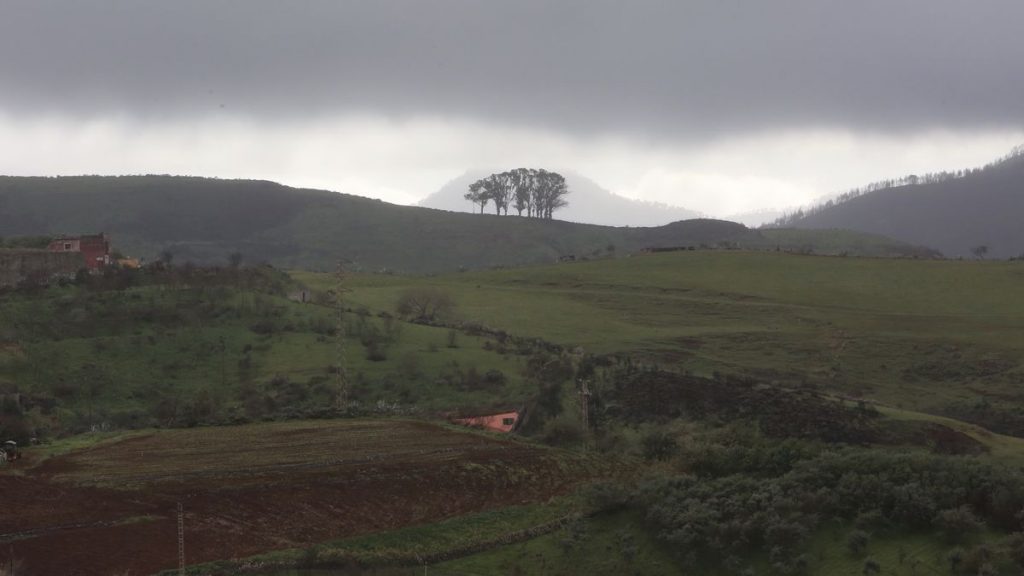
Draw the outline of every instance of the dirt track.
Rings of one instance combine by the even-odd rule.
[[[18,476],[0,473],[0,493],[16,505],[0,516],[0,561],[7,560],[11,546],[26,576],[148,574],[177,566],[175,503],[182,502],[185,508],[187,563],[248,556],[274,549],[295,547],[347,536],[417,524],[501,506],[543,500],[565,491],[581,477],[557,461],[566,457],[549,450],[415,422],[350,422],[294,423],[165,432],[123,440],[50,459]]]

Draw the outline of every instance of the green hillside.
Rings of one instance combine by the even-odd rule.
[[[372,307],[385,307],[406,286],[435,285],[452,293],[465,319],[597,353],[630,354],[645,361],[702,373],[731,372],[782,381],[807,382],[848,396],[864,396],[891,404],[942,412],[985,400],[990,406],[1013,398],[1024,377],[1020,360],[1024,304],[1012,297],[1024,273],[1017,262],[920,261],[802,256],[770,253],[695,251],[517,270],[477,272],[431,279],[358,277],[351,298]],[[298,274],[305,282],[316,283],[316,275]]]
[[[758,232],[733,223],[709,220],[686,221],[655,228],[619,228],[515,217],[458,213],[395,205],[360,197],[319,190],[294,189],[270,182],[163,176],[83,177],[46,178],[0,177],[0,236],[21,236],[108,232],[121,252],[152,259],[167,250],[179,263],[186,260],[204,264],[225,264],[229,254],[240,252],[247,262],[268,262],[282,268],[333,270],[340,259],[357,270],[423,273],[555,262],[559,257],[591,258],[621,256],[650,247],[714,246],[893,256],[930,256],[932,252],[876,237],[836,241],[833,233],[805,232],[796,237]]]
[[[949,257],[972,257],[976,248],[983,246],[985,256],[997,258],[1020,257],[1024,251],[1024,228],[1020,227],[1019,216],[1024,210],[1024,196],[1021,192],[1024,181],[1024,148],[1018,148],[1005,157],[982,168],[956,172],[907,177],[870,186],[867,190],[847,193],[839,199],[781,219],[782,226],[807,229],[839,228],[868,232],[936,248]]]
[[[264,267],[208,269],[180,265],[81,279],[80,284],[12,290],[0,295],[0,382],[5,435],[54,437],[79,432],[349,416],[439,418],[449,413],[525,408],[527,416],[518,436],[623,462],[616,476],[542,505],[321,543],[313,549],[270,553],[265,560],[293,575],[296,567],[405,573],[426,563],[437,573],[561,574],[581,566],[594,573],[693,574],[863,574],[877,564],[886,574],[931,572],[1013,574],[1024,540],[1018,512],[1024,508],[1024,400],[1021,396],[1024,304],[1011,296],[1024,277],[1020,263],[810,256],[771,251],[695,250],[521,268],[420,276],[351,273],[343,284],[346,397],[339,399],[334,275],[299,270],[286,275]],[[400,300],[425,294],[451,302],[433,317],[400,311]],[[30,458],[71,451],[73,460],[101,434],[61,439]],[[578,382],[588,381],[589,428],[581,426]],[[224,560],[194,574],[230,573],[240,562]],[[311,304],[287,299],[300,285],[311,289]]]
[[[1018,262],[926,261],[806,256],[781,253],[701,250],[506,270],[469,272],[430,277],[354,274],[346,282],[347,363],[357,399],[371,406],[379,401],[427,411],[523,404],[537,391],[524,375],[530,355],[539,350],[533,339],[594,355],[622,358],[699,375],[730,374],[816,388],[846,397],[865,398],[898,408],[955,416],[1007,433],[1024,433],[1018,390],[1023,381],[1024,305],[1012,297],[1023,276]],[[329,274],[294,272],[291,279],[260,268],[206,270],[179,266],[171,271],[124,272],[125,278],[95,279],[97,285],[55,287],[35,293],[10,292],[0,308],[0,382],[10,391],[39,394],[80,415],[89,402],[105,406],[108,418],[126,424],[181,419],[189,406],[199,421],[239,418],[258,418],[289,406],[299,413],[329,401],[336,359],[335,318],[330,306],[293,303],[284,297],[300,283],[313,288],[315,300],[329,305],[335,279]],[[408,290],[431,287],[453,300],[454,311],[431,326],[395,318],[397,301]],[[106,383],[95,392],[110,403],[84,396],[79,383],[96,378]]]

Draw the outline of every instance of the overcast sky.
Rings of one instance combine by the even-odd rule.
[[[412,203],[471,167],[528,166],[570,168],[623,195],[681,205],[715,215],[792,205],[884,177],[984,164],[1024,141],[1024,3],[1019,0],[886,0],[528,1],[410,0],[406,1],[0,0],[0,173],[22,175],[160,173],[262,178]]]

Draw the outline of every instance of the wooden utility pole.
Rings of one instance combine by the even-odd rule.
[[[178,554],[179,576],[185,576],[185,561],[184,538],[184,523],[183,506],[181,502],[177,502],[177,528],[178,550]]]
[[[335,404],[337,409],[344,409],[347,405],[347,392],[348,382],[345,362],[344,317],[343,294],[345,290],[345,282],[346,276],[342,261],[339,259],[335,276],[336,325],[337,363],[336,375],[337,393]]]

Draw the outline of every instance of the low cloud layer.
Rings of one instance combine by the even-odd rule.
[[[1024,75],[1017,73],[1024,49],[1019,28],[1024,12],[1020,0],[716,1],[712,2],[579,0],[499,2],[397,0],[373,2],[234,0],[0,1],[0,172],[22,174],[163,172],[278,179],[411,203],[469,167],[531,165],[571,167],[617,192],[718,214],[797,203],[877,178],[984,163],[1021,141],[1024,127]]]
[[[140,123],[117,117],[82,120],[72,117],[22,119],[0,114],[0,173],[20,175],[164,173],[235,178],[269,179],[295,186],[324,188],[402,203],[414,203],[471,167],[547,166],[574,170],[625,196],[679,205],[717,216],[768,208],[782,208],[809,202],[817,197],[888,176],[980,165],[1002,154],[1015,143],[1024,141],[1024,133],[933,132],[912,138],[876,136],[836,131],[805,131],[739,136],[706,144],[661,144],[628,137],[587,138],[489,123],[441,118],[424,118],[401,122],[378,116],[331,117],[308,121],[257,122],[225,116],[184,121]]]
[[[454,0],[364,2],[236,0],[119,1],[35,0],[5,2],[0,20],[0,105],[11,111],[114,112],[154,117],[204,114],[225,108],[256,116],[298,117],[340,111],[386,113],[399,117],[426,114],[465,116],[562,130],[655,133],[676,139],[801,125],[855,127],[874,131],[1021,127],[1024,116],[1024,76],[1017,72],[1024,49],[1020,33],[1024,4],[1016,0],[869,0],[865,2],[786,0],[780,2],[716,1],[712,2],[580,0],[501,2]]]

